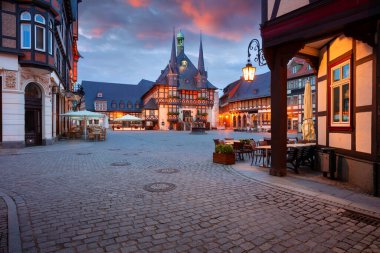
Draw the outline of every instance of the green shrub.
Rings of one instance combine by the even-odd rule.
[[[240,142],[246,144],[250,144],[250,139],[239,139]]]
[[[215,153],[226,154],[234,153],[233,148],[231,145],[223,144],[219,144],[217,145],[216,145],[215,149]]]

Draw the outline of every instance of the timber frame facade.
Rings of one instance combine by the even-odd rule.
[[[68,122],[60,118],[59,114],[66,112],[71,106],[70,97],[73,86],[77,78],[77,63],[79,59],[79,54],[77,50],[78,30],[78,0],[1,0],[0,5],[0,17],[2,21],[0,28],[0,80],[2,99],[0,99],[0,118],[2,118],[0,129],[0,145],[6,147],[22,147],[26,145],[41,145],[53,143],[57,137],[65,131]]]
[[[272,167],[269,174],[281,176],[286,176],[286,136],[287,128],[286,124],[287,70],[286,65],[291,58],[295,56],[302,57],[311,64],[317,76],[316,92],[317,96],[317,142],[320,147],[331,147],[335,149],[337,156],[338,177],[342,180],[347,181],[360,187],[367,192],[378,196],[380,192],[380,117],[380,6],[376,0],[359,0],[355,1],[333,0],[325,0],[292,2],[277,0],[262,0],[262,20],[261,31],[264,53],[272,75],[271,88],[272,104]]]

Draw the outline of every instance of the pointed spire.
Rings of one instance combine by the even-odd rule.
[[[202,37],[202,33],[200,33],[200,46],[199,50],[198,67],[198,71],[199,71],[201,75],[205,74],[205,70],[203,54]]]
[[[169,65],[170,68],[173,73],[176,73],[177,64],[176,60],[176,56],[175,39],[175,31],[173,26],[173,38],[172,43],[171,56],[170,60]]]

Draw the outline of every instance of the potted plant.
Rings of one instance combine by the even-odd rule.
[[[224,144],[219,144],[215,146],[215,151],[213,154],[213,162],[226,165],[235,164],[235,155],[233,149],[234,148],[230,145]]]

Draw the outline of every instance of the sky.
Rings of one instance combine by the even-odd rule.
[[[250,40],[254,38],[260,39],[260,31],[259,26],[261,18],[260,0],[84,0],[79,5],[79,32],[78,49],[83,58],[79,60],[78,75],[79,83],[83,80],[132,84],[136,84],[142,79],[156,81],[162,71],[169,62],[173,32],[173,27],[177,33],[180,29],[185,37],[184,44],[185,52],[196,67],[198,60],[200,33],[202,33],[204,59],[209,81],[218,88],[222,88],[241,77],[243,68],[247,62],[247,50]],[[269,68],[256,66],[258,74],[267,72]]]

